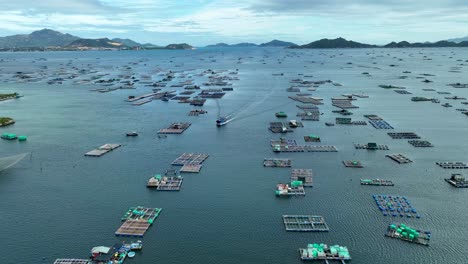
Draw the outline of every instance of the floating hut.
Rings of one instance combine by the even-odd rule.
[[[444,180],[453,186],[459,188],[468,188],[468,182],[462,174],[452,174],[450,178]]]
[[[409,227],[404,224],[390,224],[387,229],[386,236],[399,239],[405,241],[409,242],[423,245],[428,246],[431,239],[431,232],[429,231],[424,231],[413,229]]]
[[[304,261],[311,260],[313,261],[318,260],[322,260],[326,263],[328,263],[328,260],[335,261],[341,261],[343,264],[347,262],[344,261],[350,261],[351,259],[349,252],[347,248],[342,246],[336,245],[328,247],[328,245],[324,244],[308,244],[307,248],[300,248],[299,251],[301,260],[306,260]]]
[[[282,183],[278,184],[275,192],[276,196],[301,196],[305,195],[305,191],[301,181],[292,181],[290,185],[288,184],[284,184]]]

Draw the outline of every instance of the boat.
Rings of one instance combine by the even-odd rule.
[[[275,116],[279,118],[286,118],[287,116],[288,115],[284,112],[279,112],[275,113]]]
[[[325,125],[328,126],[334,126],[334,124],[329,122],[326,122]]]
[[[294,128],[298,127],[298,124],[296,120],[290,120],[289,123],[290,127],[293,127]]]
[[[129,137],[133,137],[138,136],[138,133],[134,131],[132,132],[130,132],[126,133],[126,136]]]
[[[216,124],[218,127],[226,125],[228,122],[230,120],[225,117],[220,117],[220,118],[216,120]]]
[[[133,258],[134,257],[136,253],[133,251],[128,252],[128,255],[127,255],[129,258]]]

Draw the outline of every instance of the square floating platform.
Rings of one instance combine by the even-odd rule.
[[[193,165],[201,165],[209,156],[210,155],[199,153],[183,153],[182,155],[172,162],[172,165],[176,166]]]
[[[312,169],[292,169],[291,174],[291,182],[296,181],[302,181],[304,187],[313,187],[313,173]]]
[[[401,154],[389,154],[385,156],[388,157],[396,162],[400,163],[398,164],[410,163],[413,161]]]
[[[201,171],[202,167],[202,165],[198,164],[185,164],[180,170],[180,172],[185,173],[199,173]]]
[[[304,215],[283,215],[283,222],[285,226],[286,231],[309,232],[328,232],[329,228],[322,216]]]
[[[156,188],[157,191],[180,191],[183,180],[183,177],[178,176],[172,177],[162,177],[158,174],[157,176],[150,178],[147,183],[147,187],[151,187]]]
[[[146,221],[142,220],[128,220],[123,223],[115,233],[116,236],[131,236],[142,237],[146,232],[151,225],[151,224]]]

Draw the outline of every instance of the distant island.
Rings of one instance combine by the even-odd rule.
[[[206,48],[219,48],[240,47],[288,47],[297,46],[297,44],[290,42],[283,41],[277,40],[272,40],[272,41],[258,45],[254,43],[245,42],[234,44],[219,43],[217,44],[211,45],[207,45]]]
[[[361,43],[348,40],[341,38],[337,38],[335,39],[323,39],[316,41],[303,45],[289,47],[289,48],[300,49],[327,49],[350,48],[423,48],[446,47],[468,47],[468,41],[463,41],[458,43],[449,41],[440,41],[432,43],[410,43],[406,41],[396,42],[392,42],[388,44],[381,46]]]
[[[131,50],[154,49],[169,49],[173,50],[186,49],[194,49],[192,46],[185,43],[177,44],[170,44],[166,46],[159,46],[149,43],[145,44],[141,44],[130,39],[126,39],[116,38],[112,39],[106,38],[90,39],[82,38],[68,34],[64,34],[60,32],[48,29],[42,29],[28,34],[0,37],[0,51],[52,51],[85,50]]]

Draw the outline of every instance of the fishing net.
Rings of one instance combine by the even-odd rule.
[[[28,155],[30,153],[25,153],[21,154],[10,156],[0,158],[0,172],[9,168],[15,165],[16,164]]]

